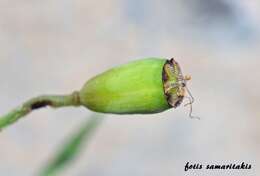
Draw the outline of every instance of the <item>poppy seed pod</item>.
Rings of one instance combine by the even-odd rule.
[[[59,95],[43,95],[32,98],[25,102],[20,106],[14,109],[8,113],[0,117],[0,130],[14,123],[34,110],[48,106],[55,108],[74,106],[84,106],[93,111],[105,113],[124,114],[149,114],[162,112],[173,107],[174,108],[178,107],[182,102],[186,92],[190,95],[188,98],[190,102],[185,105],[190,105],[190,117],[196,117],[191,115],[192,111],[192,104],[194,100],[186,85],[186,81],[191,79],[189,76],[183,76],[179,64],[173,59],[168,60],[161,58],[149,58],[145,59],[142,59],[114,68],[96,76],[88,81],[86,83],[80,91],[75,91],[71,94]]]
[[[120,114],[148,114],[161,112],[173,107],[177,107],[181,102],[184,96],[184,89],[182,88],[186,85],[179,82],[182,75],[178,63],[173,59],[169,60],[161,58],[148,58],[135,61],[109,70],[96,76],[88,81],[86,83],[80,91],[79,94],[80,104],[91,110],[98,112]]]

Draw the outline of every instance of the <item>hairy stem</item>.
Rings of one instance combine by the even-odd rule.
[[[48,106],[55,108],[70,106],[79,106],[81,105],[79,95],[80,94],[76,91],[71,94],[67,95],[45,95],[36,97],[29,100],[22,104],[21,106],[14,109],[5,115],[1,116],[0,117],[0,130],[14,123],[21,118],[25,116],[34,110]]]

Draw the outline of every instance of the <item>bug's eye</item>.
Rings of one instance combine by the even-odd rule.
[[[187,85],[184,83],[182,83],[182,87],[185,87]]]

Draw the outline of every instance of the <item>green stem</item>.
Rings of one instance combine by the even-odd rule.
[[[21,118],[27,115],[34,110],[48,106],[55,108],[70,106],[79,106],[81,105],[79,95],[80,94],[76,91],[71,94],[67,95],[45,95],[36,97],[29,100],[22,104],[21,106],[14,109],[5,115],[4,116],[0,116],[0,130],[14,123]]]

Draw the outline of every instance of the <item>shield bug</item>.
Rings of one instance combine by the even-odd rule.
[[[189,117],[194,118],[198,118],[200,117],[193,116],[192,113],[192,103],[194,102],[194,98],[193,97],[187,86],[187,81],[191,80],[191,76],[189,75],[183,75],[179,64],[175,60],[174,58],[171,59],[166,61],[166,62],[163,69],[164,92],[166,96],[168,102],[172,107],[176,108],[182,103],[184,98],[188,98],[189,102],[183,106],[191,105],[190,106],[190,108]],[[189,96],[185,96],[187,92]]]

